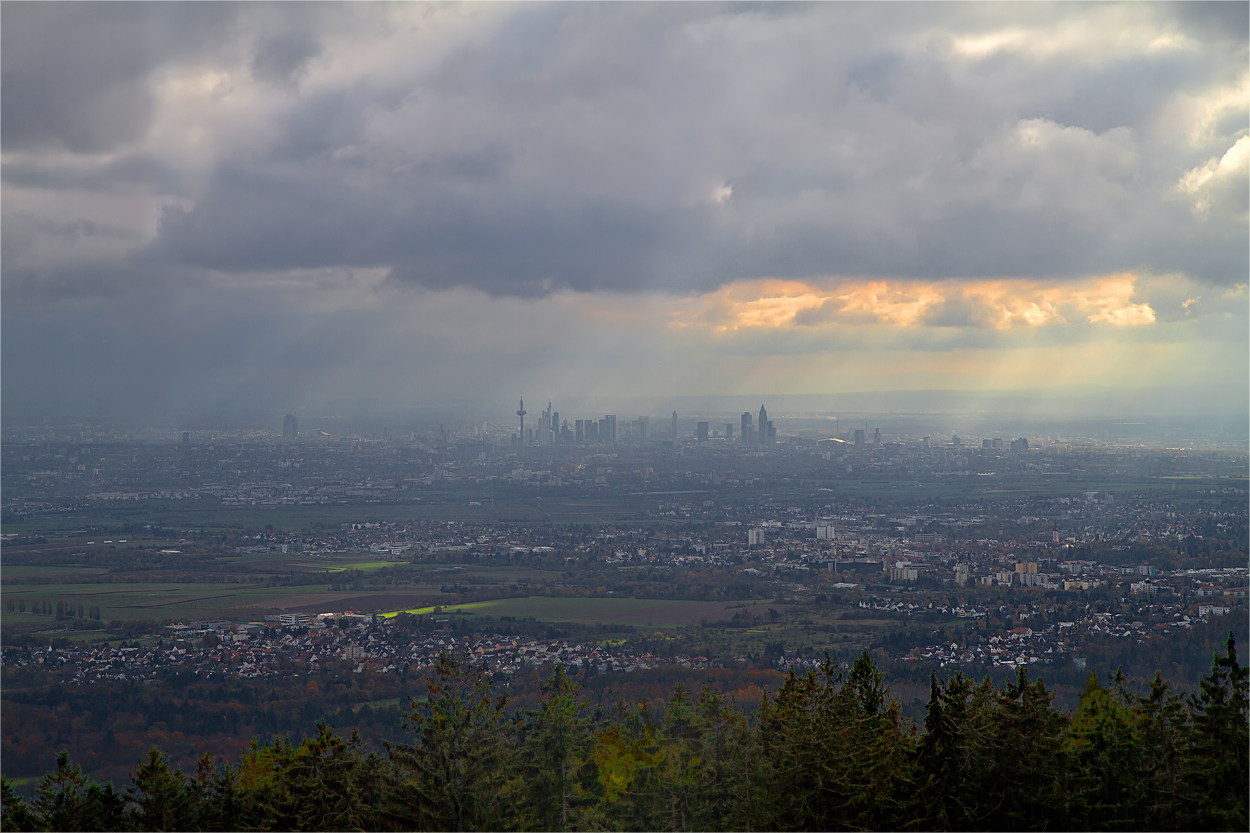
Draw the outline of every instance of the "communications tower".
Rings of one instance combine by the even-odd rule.
[[[518,435],[518,445],[524,445],[524,418],[527,412],[524,408],[523,394],[520,399],[520,405],[516,413],[520,418],[520,431]]]

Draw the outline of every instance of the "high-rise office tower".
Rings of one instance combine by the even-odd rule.
[[[608,443],[613,443],[617,442],[617,432],[616,415],[605,415],[604,422],[605,429],[604,433],[603,442]]]
[[[674,444],[676,447],[678,436],[677,431],[678,419],[678,415],[676,410],[672,411],[671,424],[671,436]]]
[[[520,399],[520,405],[516,413],[520,418],[520,430],[519,437],[522,445],[524,444],[525,438],[524,418],[527,412],[524,407],[523,394]]]
[[[854,429],[854,443],[856,447],[863,447],[866,441],[866,429]]]
[[[879,427],[874,430],[874,440],[873,442],[874,446],[881,446],[881,433]]]
[[[706,421],[699,421],[696,426],[696,440],[701,443],[708,441],[709,429],[709,423]]]
[[[585,439],[585,420],[580,419],[575,421],[575,433],[574,438],[576,442],[583,442]]]
[[[725,428],[725,438],[731,440],[733,437],[733,433],[734,427],[732,423],[726,423]]]
[[[294,415],[286,414],[284,418],[283,427],[283,439],[293,439],[297,437],[298,433],[298,420]]]
[[[550,416],[550,420],[551,442],[555,443],[559,442],[560,428],[560,417],[559,412],[551,411]]]
[[[547,409],[541,411],[538,424],[534,434],[538,445],[544,445],[548,443],[552,424],[552,412],[551,403],[549,402]]]
[[[769,443],[768,432],[767,428],[768,424],[768,416],[766,410],[762,403],[758,416],[758,424],[759,428],[758,437],[760,447],[766,447]]]
[[[769,420],[766,424],[766,435],[767,437],[766,444],[770,446],[776,444],[776,432],[773,421]]]
[[[752,416],[750,412],[744,412],[741,416],[740,421],[741,441],[743,445],[751,445],[751,436]]]
[[[190,435],[188,431],[184,431],[182,435],[182,441],[183,445],[190,445]]]
[[[649,429],[649,416],[638,416],[638,437],[640,441],[646,441]]]

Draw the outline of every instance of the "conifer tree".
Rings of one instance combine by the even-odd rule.
[[[1250,669],[1238,663],[1234,636],[1230,631],[1224,655],[1215,654],[1210,674],[1201,678],[1198,695],[1190,697],[1190,708],[1195,732],[1187,779],[1193,794],[1197,798],[1183,818],[1184,825],[1193,829],[1245,829],[1247,825],[1247,785],[1250,781],[1248,722],[1248,677]]]
[[[471,668],[467,656],[441,652],[424,701],[413,703],[404,718],[406,728],[414,737],[413,745],[387,744],[386,749],[402,774],[390,797],[389,817],[400,824],[407,822],[421,829],[453,830],[494,829],[502,825],[505,809],[504,781],[511,761],[506,735],[507,720],[503,712],[507,697],[492,698],[489,681],[482,670]]]
[[[68,753],[63,751],[58,754],[56,771],[43,776],[30,807],[40,821],[39,829],[59,831],[107,831],[127,829],[124,812],[125,800],[110,784],[100,786],[84,774],[78,765],[71,765]]]
[[[179,770],[171,769],[167,757],[154,747],[149,750],[147,759],[139,766],[131,777],[132,785],[124,792],[128,805],[126,812],[126,824],[129,829],[140,831],[173,831],[190,829],[192,820],[191,798],[185,774]]]
[[[557,664],[548,679],[542,684],[540,707],[528,716],[520,745],[519,773],[521,785],[518,806],[522,816],[519,821],[523,828],[545,830],[568,830],[579,815],[579,809],[586,803],[582,784],[583,772],[588,762],[591,725],[586,713],[587,705],[578,701],[579,686],[569,677],[563,664]]]
[[[12,782],[7,778],[0,778],[0,829],[7,831],[31,831],[39,829],[39,820],[27,804],[17,793]]]

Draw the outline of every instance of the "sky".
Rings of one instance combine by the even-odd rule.
[[[1247,3],[904,3],[730,4],[6,3],[0,8],[1,403],[6,420],[61,414],[158,415],[265,409],[302,413],[447,407],[507,414],[520,391],[536,402],[563,397],[833,394],[856,391],[1086,390],[1110,397],[1148,392],[1167,407],[1244,414],[1250,394],[1250,89]]]

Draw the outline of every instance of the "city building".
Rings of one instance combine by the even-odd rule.
[[[696,440],[701,443],[706,442],[709,437],[709,423],[706,421],[699,421],[696,426]]]
[[[295,439],[298,435],[298,418],[289,413],[285,415],[283,425],[283,439]]]

